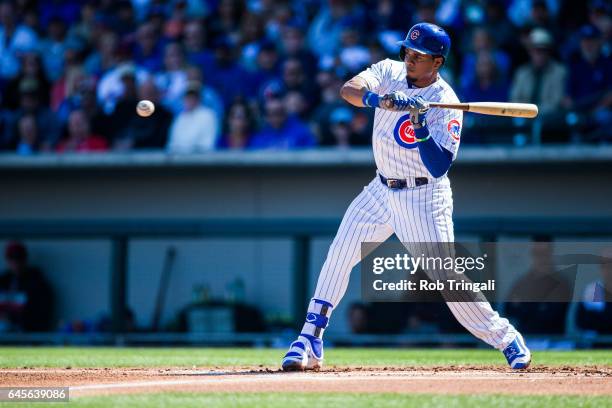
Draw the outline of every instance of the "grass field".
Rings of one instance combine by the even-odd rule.
[[[285,350],[274,349],[226,348],[106,348],[53,347],[35,348],[5,347],[0,349],[0,368],[43,367],[182,367],[189,368],[193,366],[255,366],[260,365],[271,366],[278,365]],[[482,349],[444,349],[440,350],[418,349],[335,348],[326,350],[326,365],[360,365],[369,366],[402,365],[432,365],[471,364],[506,364],[502,354],[496,350]],[[588,351],[539,351],[534,354],[534,363],[546,365],[591,365],[595,364],[612,365],[612,350],[592,350]]]
[[[563,407],[568,406],[601,407],[612,407],[611,395],[483,395],[441,395],[435,392],[410,394],[389,393],[331,392],[326,393],[308,392],[252,392],[232,393],[231,389],[226,392],[153,392],[110,395],[87,396],[72,398],[70,403],[35,403],[35,407],[126,407],[130,406],[173,407],[186,407],[265,406],[286,408],[300,406],[316,407],[344,406],[402,407],[406,406],[425,407],[435,406],[454,407],[494,406],[499,407]],[[242,367],[277,367],[284,350],[272,349],[188,348],[13,348],[0,348],[0,373],[22,368],[24,374],[38,368],[72,370],[83,368],[110,368],[159,369],[169,367],[187,370],[209,367],[238,369]],[[418,367],[462,365],[505,366],[503,355],[494,350],[431,350],[409,349],[337,349],[327,349],[326,362],[328,366],[401,367]],[[534,366],[567,367],[595,366],[612,368],[612,350],[599,351],[537,352],[534,357]],[[0,403],[0,407],[25,407],[27,403]],[[612,377],[603,380],[612,381]]]

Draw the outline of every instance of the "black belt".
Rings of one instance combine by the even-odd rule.
[[[379,174],[380,179],[383,184],[392,189],[403,189],[408,187],[408,181],[405,179],[389,179]],[[428,178],[424,177],[414,177],[414,187],[417,187],[428,184]]]

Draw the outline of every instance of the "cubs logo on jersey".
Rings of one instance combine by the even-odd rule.
[[[399,118],[394,130],[393,134],[396,141],[400,146],[411,149],[416,148],[416,139],[414,129],[411,121],[410,120],[410,113]]]
[[[454,119],[450,121],[449,121],[447,125],[447,128],[448,132],[452,137],[454,139],[458,141],[460,138],[461,125],[458,120]]]

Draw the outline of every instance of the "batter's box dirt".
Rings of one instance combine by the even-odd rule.
[[[612,367],[604,366],[556,367],[536,366],[526,371],[515,371],[495,366],[432,366],[424,368],[395,366],[385,367],[327,367],[318,372],[296,373],[282,373],[275,367],[258,366],[227,368],[215,367],[177,368],[71,369],[20,369],[0,370],[0,386],[71,386],[71,396],[102,395],[132,393],[152,393],[178,391],[208,392],[338,392],[460,394],[514,394],[533,395],[537,394],[592,395],[612,395]]]

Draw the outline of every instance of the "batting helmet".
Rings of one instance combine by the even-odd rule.
[[[437,56],[442,56],[446,60],[450,50],[450,38],[444,29],[436,25],[428,23],[418,23],[411,28],[408,33],[405,40],[397,43],[401,47],[400,54],[401,61],[405,59],[405,49],[409,48],[422,53]]]

